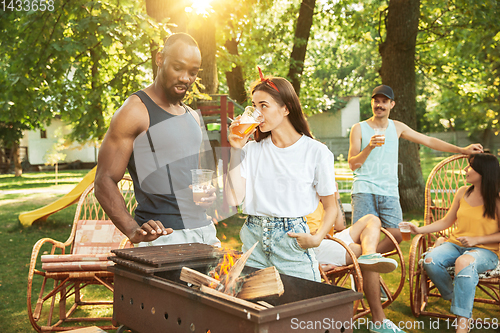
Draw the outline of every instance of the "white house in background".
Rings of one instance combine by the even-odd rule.
[[[336,158],[341,154],[345,157],[347,157],[349,148],[349,131],[354,124],[360,121],[360,97],[351,97],[346,105],[343,109],[333,112],[324,112],[313,115],[307,118],[311,130],[316,139],[325,144],[330,149]]]
[[[311,130],[317,139],[326,139],[338,137],[348,137],[350,128],[360,120],[360,108],[359,97],[351,97],[345,107],[339,111],[318,113],[307,118]]]
[[[31,131],[26,131],[20,145],[27,147],[28,155],[28,159],[31,165],[43,165],[47,163],[47,159],[50,152],[54,150],[54,145],[57,144],[58,140],[65,135],[70,133],[71,128],[63,123],[60,119],[56,118],[51,121],[50,126],[46,126],[45,132],[39,129]],[[97,163],[98,148],[92,142],[85,144],[74,143],[66,149],[60,151],[61,153],[66,155],[64,160],[60,161],[60,163],[70,163],[78,160],[84,163]]]

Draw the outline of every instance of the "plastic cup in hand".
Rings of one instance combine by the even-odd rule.
[[[374,128],[375,135],[383,136],[380,138],[378,138],[383,140],[383,142],[377,142],[377,146],[382,146],[385,142],[385,128]]]
[[[232,128],[232,133],[237,135],[241,137],[245,137],[247,135],[262,122],[264,121],[264,117],[260,111],[252,106],[247,106],[243,114],[239,120],[240,124]]]
[[[410,222],[400,222],[399,225],[400,232],[402,233],[402,237],[403,241],[409,241],[411,238],[411,233]]]
[[[214,171],[206,169],[193,169],[191,171],[192,177],[192,181],[193,201],[198,204],[203,202],[202,198],[210,196],[206,191],[212,187],[212,179]]]

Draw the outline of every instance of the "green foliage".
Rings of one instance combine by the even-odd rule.
[[[422,17],[420,23],[421,35],[417,61],[423,78],[424,94],[428,100],[428,111],[426,118],[430,121],[427,130],[465,130],[479,134],[492,129],[499,130],[498,122],[500,109],[498,102],[500,90],[500,32],[500,4],[496,1],[467,2],[469,1],[447,1],[444,7],[442,2],[427,1],[422,3]]]
[[[378,75],[377,70],[380,65],[376,44],[377,30],[362,25],[362,19],[367,17],[362,15],[372,11],[375,2],[367,7],[360,6],[353,1],[345,1],[332,4],[328,2],[318,2],[316,9],[301,81],[301,93],[300,98],[305,112],[309,115],[321,111],[334,111],[342,108],[346,103],[343,97],[354,96],[368,96]],[[221,92],[226,93],[224,73],[237,64],[243,67],[244,76],[247,87],[258,78],[257,66],[261,67],[265,75],[269,75],[286,77],[289,69],[290,56],[294,38],[293,34],[300,4],[299,0],[256,2],[254,7],[250,10],[249,5],[253,0],[242,1],[231,17],[237,18],[228,24],[220,21],[218,59],[219,79],[221,83]],[[238,38],[239,56],[230,55],[223,46],[227,38]],[[364,110],[370,115],[369,97],[361,101]]]
[[[160,36],[168,27],[164,24],[158,24],[146,16],[144,4],[133,1],[91,1],[80,0],[55,3],[55,11],[3,12],[1,30],[3,38],[0,45],[8,58],[0,62],[0,84],[6,88],[1,93],[0,122],[16,129],[36,128],[43,127],[56,115],[60,115],[63,120],[73,125],[72,139],[81,141],[102,139],[113,113],[130,93],[141,88],[152,79],[151,69],[147,63],[150,59],[149,48],[151,40],[160,43]]]
[[[4,55],[0,61],[0,139],[7,147],[20,139],[22,130],[43,127],[57,114],[74,127],[72,138],[81,141],[102,139],[111,116],[129,94],[151,83],[150,44],[161,45],[161,40],[169,31],[166,23],[157,24],[145,14],[144,3],[129,0],[67,1],[55,3],[55,11],[0,12],[0,46]],[[499,2],[492,0],[478,2],[422,0],[417,52],[417,129],[423,131],[466,130],[480,134],[489,130],[498,131],[500,80],[500,56],[499,45],[500,35]],[[311,114],[321,111],[334,111],[342,107],[346,96],[361,96],[361,119],[371,116],[369,92],[381,82],[378,71],[382,63],[377,49],[385,38],[385,23],[388,1],[369,0],[365,1],[344,0],[340,1],[317,1],[301,83],[301,101],[306,113]],[[265,75],[286,76],[290,67],[290,57],[300,0],[247,0],[237,1],[213,0],[212,5],[217,22],[217,62],[221,93],[227,93],[224,73],[238,65],[242,67],[246,88],[258,78],[256,67],[260,65]],[[230,54],[224,46],[227,39],[237,40],[239,55]],[[187,101],[201,97],[194,88]]]
[[[218,67],[222,93],[227,93],[224,73],[237,65],[241,66],[248,91],[250,86],[258,77],[257,66],[262,68],[264,75],[280,76],[285,77],[288,70],[288,60],[290,55],[293,39],[294,21],[298,12],[298,0],[275,1],[267,0],[246,0],[234,3],[234,6],[227,6],[227,2],[222,1],[218,2],[221,7],[214,7],[218,16]],[[231,55],[224,46],[225,41],[231,38],[237,39],[239,56]]]

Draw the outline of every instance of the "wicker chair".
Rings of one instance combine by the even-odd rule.
[[[425,189],[425,202],[424,225],[430,224],[443,218],[451,206],[456,192],[462,186],[466,184],[463,170],[468,164],[467,155],[454,155],[443,160],[435,166],[428,177]],[[433,311],[428,299],[441,297],[438,290],[430,280],[422,266],[422,257],[434,244],[439,237],[448,237],[454,228],[453,226],[445,230],[436,233],[424,235],[420,234],[413,238],[410,250],[409,263],[410,297],[411,310],[416,318],[420,315],[432,316],[442,318],[454,318],[455,315],[443,313],[440,308]],[[477,287],[486,294],[488,298],[475,297],[475,302],[500,305],[499,291],[500,273],[500,266],[493,271],[480,274],[480,279]],[[454,269],[449,269],[451,275]],[[429,305],[431,310],[426,309]]]
[[[107,259],[111,249],[130,247],[130,242],[113,224],[108,218],[96,199],[94,193],[94,182],[85,190],[79,200],[70,236],[64,243],[48,238],[41,239],[34,245],[29,269],[27,297],[28,315],[32,326],[39,332],[64,331],[93,325],[97,322],[108,322],[99,326],[103,329],[111,329],[115,328],[111,323],[111,317],[100,317],[94,318],[73,316],[77,308],[81,310],[82,306],[103,305],[112,306],[112,294],[108,297],[104,296],[104,300],[95,300],[83,301],[82,289],[91,285],[100,285],[113,292],[113,274],[106,269],[112,262]],[[136,205],[131,178],[124,178],[118,184],[128,209],[132,213]],[[79,311],[77,315],[83,315],[85,311]],[[55,311],[57,302],[59,310]],[[80,323],[76,327],[73,323]]]
[[[343,241],[327,235],[327,238],[337,242],[344,247],[351,258],[353,263],[349,265],[334,267],[326,271],[319,265],[320,274],[324,283],[331,284],[338,286],[352,289],[363,294],[363,277],[355,254]],[[380,274],[380,283],[381,287],[385,292],[387,296],[387,300],[382,303],[382,307],[385,308],[391,304],[398,297],[402,290],[405,282],[406,272],[405,264],[403,254],[396,240],[389,231],[382,228],[381,232],[392,241],[395,246],[394,250],[383,254],[384,257],[396,257],[395,260],[400,262],[396,271],[390,272],[391,276],[397,275],[398,284],[387,285],[384,281],[384,274]],[[371,311],[365,299],[354,301],[353,308],[353,321],[370,313]]]

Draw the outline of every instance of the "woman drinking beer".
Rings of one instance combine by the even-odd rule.
[[[252,86],[252,104],[262,115],[264,119],[256,129],[243,136],[231,131],[229,141],[232,147],[229,176],[226,192],[231,204],[236,205],[243,203],[243,212],[248,215],[245,223],[240,232],[244,253],[258,241],[257,246],[248,260],[246,265],[257,268],[275,266],[280,273],[311,280],[320,281],[318,265],[312,248],[317,247],[326,234],[331,229],[337,214],[334,163],[334,156],[325,145],[313,139],[296,93],[290,82],[283,78],[273,77],[265,79],[259,69],[261,79]],[[320,199],[325,209],[324,222],[315,235],[310,234],[305,217],[316,209]],[[239,116],[230,126],[230,130],[241,125]],[[248,141],[253,133],[255,140]]]

